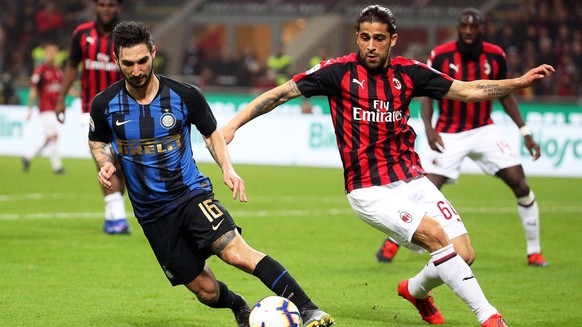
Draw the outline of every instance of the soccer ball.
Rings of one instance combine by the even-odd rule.
[[[302,322],[299,310],[293,302],[286,298],[277,296],[269,296],[262,299],[254,305],[250,314],[249,319],[250,327],[302,327]]]

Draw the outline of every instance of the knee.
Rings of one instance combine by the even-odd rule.
[[[433,219],[429,217],[425,217],[423,221],[413,236],[412,240],[414,243],[419,245],[431,253],[440,249],[450,244],[449,240],[441,225]]]
[[[457,253],[470,267],[472,264],[475,260],[475,254],[473,249],[472,248],[461,251],[457,251]]]

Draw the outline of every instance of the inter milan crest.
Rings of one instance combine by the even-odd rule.
[[[176,120],[175,116],[171,113],[165,113],[161,116],[160,121],[161,124],[164,128],[169,129],[175,126],[176,122]]]

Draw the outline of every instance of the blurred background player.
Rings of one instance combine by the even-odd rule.
[[[63,77],[63,73],[56,60],[59,49],[58,44],[47,41],[44,46],[44,53],[45,59],[34,71],[30,80],[30,87],[29,91],[27,120],[31,119],[33,112],[33,107],[38,98],[38,107],[45,136],[43,143],[37,147],[31,147],[22,159],[24,171],[27,172],[34,157],[40,154],[44,148],[48,148],[51,166],[54,174],[61,174],[64,172],[58,146],[58,132],[59,124],[54,112],[56,107],[57,99]]]
[[[422,104],[422,116],[428,141],[432,152],[423,162],[428,177],[439,189],[446,183],[455,183],[458,178],[462,162],[465,157],[472,159],[487,174],[498,177],[512,190],[517,200],[517,210],[522,222],[527,244],[527,258],[529,266],[546,267],[550,265],[541,254],[539,208],[533,192],[526,181],[525,174],[515,150],[510,148],[509,143],[491,119],[492,101],[468,103],[445,99],[438,101],[439,113],[436,127],[432,127],[433,107],[433,98],[424,98]],[[477,9],[468,8],[460,12],[457,28],[458,39],[435,47],[431,53],[428,65],[456,79],[467,81],[479,79],[489,79],[494,80],[507,78],[507,63],[505,54],[501,48],[493,44],[483,41],[484,22],[482,14]],[[505,111],[518,127],[524,139],[524,144],[535,161],[540,157],[540,147],[533,139],[519,110],[516,100],[511,94],[498,99]],[[398,244],[395,240],[387,238],[376,255],[379,262],[390,262],[398,250]]]
[[[64,71],[63,83],[59,96],[56,113],[60,121],[64,123],[65,96],[77,78],[78,67],[82,63],[81,79],[82,122],[84,131],[88,132],[90,104],[94,96],[110,85],[122,78],[119,68],[115,63],[112,55],[113,51],[113,42],[110,35],[117,22],[121,10],[122,0],[95,0],[96,20],[81,24],[74,30],[69,52],[69,59]],[[105,220],[103,231],[109,234],[128,234],[130,230],[126,217],[123,193],[125,186],[120,171],[112,180],[113,186],[111,190],[101,187],[105,202]]]

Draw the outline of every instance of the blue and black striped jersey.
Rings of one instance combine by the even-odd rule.
[[[134,213],[141,225],[161,218],[192,197],[202,193],[212,191],[211,181],[200,172],[193,157],[191,142],[191,125],[195,126],[201,134],[209,136],[217,129],[216,120],[204,96],[198,88],[163,76],[158,76],[160,83],[158,92],[151,104],[143,105],[134,100],[126,90],[124,79],[116,82],[94,97],[91,108],[91,121],[89,135],[89,140],[110,143],[118,161],[121,165]]]

